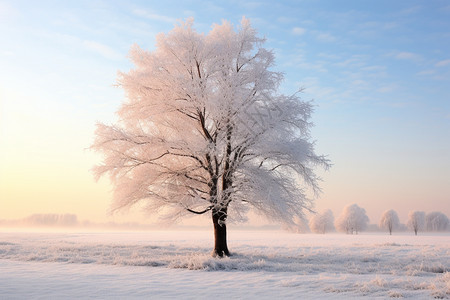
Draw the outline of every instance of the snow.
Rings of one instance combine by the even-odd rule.
[[[450,234],[423,235],[415,236],[406,233],[389,236],[384,233],[351,235],[337,234],[316,235],[312,234],[296,234],[278,231],[247,231],[229,230],[229,247],[234,255],[230,258],[216,259],[210,256],[213,242],[212,231],[177,231],[78,233],[51,232],[0,232],[0,299],[57,298],[119,298],[123,299],[162,298],[204,299],[223,295],[228,298],[342,299],[367,297],[371,299],[402,298],[418,299],[429,298],[450,298]]]

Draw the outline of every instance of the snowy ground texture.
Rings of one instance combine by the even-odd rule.
[[[42,233],[0,232],[0,299],[69,299],[141,299],[158,298],[201,299],[214,297],[236,299],[335,299],[364,298],[371,299],[404,298],[417,299],[450,298],[450,235],[425,235],[413,236],[406,233],[390,236],[383,234],[362,234],[353,236],[337,234],[318,235],[308,234],[297,234],[274,231],[229,231],[229,246],[234,256],[217,260],[210,256],[212,244],[212,232],[194,231],[167,231],[132,233]]]

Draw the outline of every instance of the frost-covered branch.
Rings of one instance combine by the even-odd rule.
[[[169,33],[158,35],[156,49],[150,52],[133,45],[130,55],[135,66],[130,72],[119,74],[119,85],[125,90],[127,99],[118,112],[119,120],[114,126],[98,124],[93,148],[104,154],[104,162],[94,169],[98,177],[108,173],[115,187],[114,208],[120,209],[143,202],[148,210],[162,213],[175,220],[187,214],[202,214],[211,211],[215,225],[223,226],[229,216],[237,220],[244,220],[248,209],[254,209],[269,218],[284,223],[294,224],[296,219],[304,217],[304,212],[313,209],[313,199],[319,192],[319,179],[314,172],[315,166],[329,168],[329,161],[316,153],[310,136],[312,104],[299,98],[296,94],[290,96],[280,95],[277,91],[283,78],[283,74],[271,70],[274,64],[274,52],[262,47],[264,42],[245,18],[237,30],[227,22],[214,26],[207,35],[195,32],[192,19],[180,24]]]

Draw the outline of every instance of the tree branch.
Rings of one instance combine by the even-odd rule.
[[[197,215],[203,214],[209,211],[214,207],[212,206],[207,207],[205,210],[198,212],[200,211],[195,211],[186,207],[184,208],[188,211],[195,214],[199,214]]]

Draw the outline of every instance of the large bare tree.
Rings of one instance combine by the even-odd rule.
[[[214,26],[207,35],[194,31],[192,19],[181,23],[167,34],[158,34],[155,51],[149,52],[133,46],[130,55],[136,68],[119,75],[119,84],[126,92],[126,100],[118,111],[119,121],[114,125],[99,124],[96,131],[96,139],[92,147],[104,154],[104,162],[94,169],[97,176],[108,173],[115,187],[112,209],[117,210],[143,202],[149,212],[156,212],[173,221],[190,214],[203,214],[211,211],[215,237],[214,255],[229,255],[226,237],[226,219],[230,215],[237,220],[245,220],[246,213],[251,208],[276,221],[294,225],[296,218],[304,218],[304,210],[312,208],[312,200],[319,190],[318,179],[313,170],[316,166],[329,167],[327,159],[316,154],[310,135],[312,104],[300,99],[297,95],[287,96],[279,94],[277,90],[283,74],[269,70],[274,64],[274,54],[262,47],[264,39],[259,38],[245,17],[237,29],[227,22]]]

